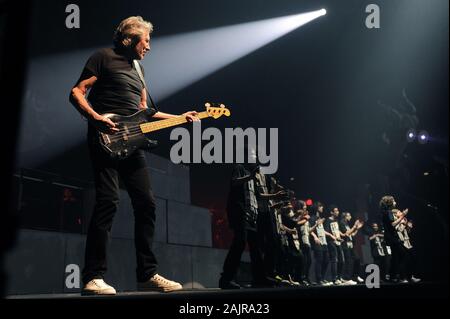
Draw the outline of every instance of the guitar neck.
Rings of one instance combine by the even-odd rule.
[[[140,125],[140,127],[143,133],[148,133],[166,128],[183,124],[188,122],[185,116],[179,116],[179,117],[167,119],[151,122],[144,123]],[[209,115],[207,111],[202,112],[196,114],[199,119],[203,119],[209,117]]]

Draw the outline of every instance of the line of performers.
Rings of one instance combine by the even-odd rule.
[[[242,287],[235,281],[244,249],[248,244],[251,262],[252,287],[306,286],[315,285],[327,286],[336,285],[354,285],[364,282],[360,259],[355,252],[354,239],[365,223],[359,219],[354,220],[349,212],[341,213],[336,205],[329,205],[328,213],[325,217],[325,206],[319,201],[308,207],[304,201],[296,200],[293,192],[287,190],[273,177],[261,173],[258,164],[236,164],[233,170],[227,208],[229,226],[233,231],[234,237],[225,261],[218,286],[223,289],[238,289]],[[392,197],[384,197],[380,203],[384,230],[376,223],[372,223],[368,232],[374,260],[381,270],[382,280],[389,280],[395,282],[404,282],[408,279],[415,281],[420,280],[412,275],[412,247],[409,235],[413,225],[404,218],[408,210],[401,212],[395,208],[395,202]],[[309,276],[313,258],[314,259],[313,279]]]

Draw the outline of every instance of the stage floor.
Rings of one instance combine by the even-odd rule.
[[[182,300],[180,299],[199,300],[205,299],[212,300],[277,300],[314,298],[448,298],[448,284],[425,282],[417,284],[383,284],[377,289],[369,289],[365,285],[345,286],[332,286],[324,287],[320,286],[308,287],[267,288],[261,289],[248,288],[236,290],[222,290],[218,288],[192,289],[187,289],[175,292],[166,293],[154,292],[145,292],[129,291],[119,292],[114,296],[83,296],[79,293],[51,294],[12,295],[5,297],[8,299],[101,299],[105,298],[110,299],[169,299]]]

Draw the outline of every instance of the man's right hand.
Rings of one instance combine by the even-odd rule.
[[[116,126],[114,122],[112,122],[109,118],[102,115],[96,115],[91,121],[91,122],[97,130],[101,131],[101,132],[109,134],[113,134],[119,130]]]
[[[278,198],[283,197],[287,195],[286,191],[282,190],[280,190],[275,193],[275,197]]]

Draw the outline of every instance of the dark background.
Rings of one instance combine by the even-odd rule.
[[[381,10],[381,29],[365,28],[365,7],[371,2],[351,0],[339,1],[198,1],[76,1],[81,10],[81,29],[65,29],[65,8],[71,1],[33,1],[27,43],[28,60],[55,54],[99,46],[110,40],[114,29],[121,20],[131,15],[141,15],[155,25],[154,37],[266,19],[326,8],[329,14],[296,30],[218,71],[160,102],[159,109],[172,113],[183,113],[189,105],[202,105],[205,100],[219,101],[229,105],[233,116],[225,121],[205,122],[202,127],[275,127],[279,129],[279,169],[277,176],[284,185],[294,190],[298,198],[310,198],[340,205],[341,209],[362,214],[356,200],[365,201],[370,219],[377,220],[376,207],[380,196],[389,193],[397,197],[401,209],[409,207],[417,230],[414,239],[419,251],[421,268],[428,278],[448,278],[447,270],[443,275],[435,270],[448,268],[448,0],[421,1],[415,0],[376,1]],[[224,165],[191,165],[191,191],[193,204],[210,208],[213,215],[216,247],[227,247],[229,234],[225,232],[224,207],[228,190],[229,168]],[[26,167],[19,145],[17,168],[33,168],[56,174],[68,179],[75,178],[88,181],[92,179],[85,146],[80,145],[36,167]],[[417,130],[425,129],[432,136],[428,144],[405,143],[407,126],[395,116],[401,108],[403,88],[417,109]],[[170,147],[167,131],[156,134],[162,145],[154,152],[167,158]],[[380,108],[379,100],[394,108]],[[390,140],[389,146],[382,138],[383,131]],[[79,74],[67,74],[75,82]],[[60,108],[71,108],[68,102]],[[46,128],[51,131],[51,122]]]

